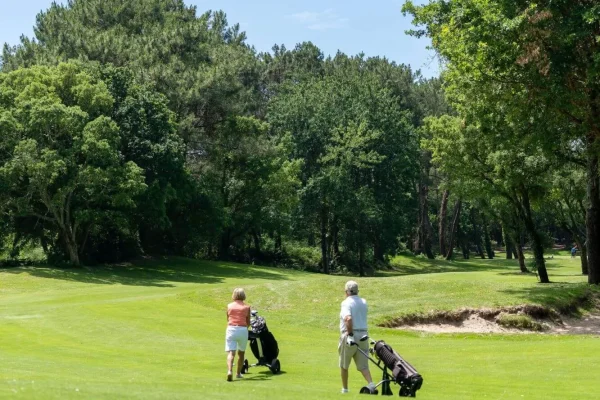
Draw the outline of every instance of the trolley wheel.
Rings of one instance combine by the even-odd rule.
[[[269,367],[272,373],[274,374],[278,374],[280,371],[280,362],[278,359],[274,359]]]
[[[245,358],[242,370],[243,375],[244,374],[248,373],[249,365],[247,358],[246,360]]]
[[[365,386],[361,388],[359,392],[361,394],[365,394],[376,395],[379,393],[377,389],[375,389],[371,390],[369,387]]]
[[[416,397],[416,394],[412,394],[410,389],[406,387],[401,387],[399,392],[399,396],[402,397]]]

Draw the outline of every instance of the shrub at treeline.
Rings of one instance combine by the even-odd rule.
[[[565,52],[556,71],[549,51],[558,39],[533,24],[517,23],[528,16],[542,25],[553,21],[554,3],[536,10],[516,1],[508,14],[506,2],[439,1],[423,7],[405,6],[429,35],[447,66],[443,79],[426,80],[408,67],[377,58],[339,54],[327,59],[313,43],[301,43],[291,50],[275,45],[271,53],[256,53],[237,24],[230,27],[223,12],[197,13],[195,8],[174,0],[73,0],[38,14],[34,40],[23,37],[18,47],[4,46],[0,67],[0,244],[13,257],[27,244],[41,245],[51,262],[91,263],[116,261],[144,254],[166,254],[275,263],[330,271],[346,269],[363,274],[400,249],[452,258],[457,247],[465,258],[472,252],[482,257],[493,257],[492,240],[506,247],[508,256],[518,258],[523,272],[534,266],[543,282],[548,280],[543,253],[554,237],[578,243],[582,256],[582,270],[597,284],[598,257],[593,247],[599,238],[595,229],[598,147],[584,107],[594,108],[584,95],[559,96],[561,89],[568,93],[568,62],[589,73],[574,54]],[[503,41],[485,33],[486,25],[502,20],[513,21],[504,27],[532,57],[502,48]],[[597,28],[597,11],[581,2],[581,17]],[[480,25],[477,38],[466,23],[457,25],[453,15],[475,8],[461,17]],[[523,246],[533,247],[536,265],[525,265]],[[487,64],[482,55],[500,58]],[[596,75],[583,78],[591,86]]]

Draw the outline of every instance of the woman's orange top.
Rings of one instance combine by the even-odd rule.
[[[241,301],[238,300],[228,304],[227,314],[228,318],[228,326],[242,326],[247,327],[250,314],[250,307]]]

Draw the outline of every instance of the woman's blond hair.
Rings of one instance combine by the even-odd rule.
[[[244,301],[246,299],[246,295],[244,289],[242,288],[237,288],[233,290],[232,299],[235,300],[233,301],[238,300]]]

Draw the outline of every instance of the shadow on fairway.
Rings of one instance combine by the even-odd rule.
[[[556,263],[551,260],[546,260],[546,269],[549,273],[549,277],[552,283],[562,283],[556,280],[565,277],[580,277],[585,275],[578,273],[573,273],[569,270],[565,270],[565,266]],[[524,276],[529,275],[533,276],[535,280],[535,273],[531,271],[524,273],[520,271],[518,267],[516,271],[508,271],[499,273],[499,275],[520,275]],[[531,262],[533,260],[527,260]]]
[[[246,374],[242,380],[247,381],[259,381],[270,380],[280,375],[286,374],[286,372],[282,370],[281,369],[277,375],[274,375],[271,371],[264,370],[266,371],[260,371],[255,374],[253,373]]]
[[[138,286],[174,287],[174,282],[181,283],[204,283],[208,284],[222,282],[227,278],[278,280],[287,280],[286,276],[277,272],[274,268],[263,267],[223,262],[204,261],[181,258],[169,258],[167,259],[137,262],[133,264],[106,265],[94,267],[78,268],[24,267],[6,269],[2,271],[9,273],[18,274],[23,273],[38,277],[96,284],[116,284]]]
[[[495,271],[500,271],[513,273],[519,271],[519,267],[516,260],[495,259],[481,259],[457,260],[449,261],[438,259],[431,260],[419,257],[406,256],[394,259],[391,263],[392,269],[375,272],[374,276],[378,277],[427,274],[457,272],[472,272]]]
[[[428,259],[421,256],[415,256],[403,255],[392,259],[390,263],[392,269],[376,271],[370,275],[377,277],[395,276],[458,272],[474,272],[497,271],[499,275],[521,275],[525,276],[529,273],[521,273],[517,259],[508,259],[497,257],[493,259],[483,259],[475,257],[466,260],[459,257],[453,260],[449,261],[441,259]],[[558,260],[546,260],[546,269],[553,275],[574,276],[578,274],[568,275],[558,272],[565,268],[557,262]],[[529,264],[533,260],[529,258],[525,261]]]
[[[580,308],[588,310],[594,308],[593,297],[600,295],[600,291],[596,289],[591,288],[585,283],[553,282],[549,284],[543,284],[539,283],[535,286],[518,289],[510,289],[501,291],[522,299],[527,303],[533,303],[557,309],[560,313],[578,315]]]

